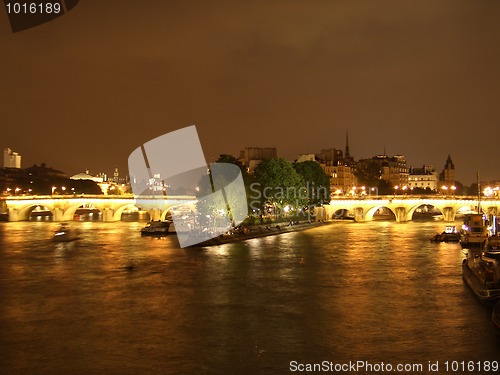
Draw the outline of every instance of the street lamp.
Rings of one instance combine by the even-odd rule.
[[[444,185],[440,188],[443,190],[443,195],[446,195],[448,190],[448,187]]]
[[[455,196],[456,185],[455,187],[454,185],[450,187],[450,188],[452,192],[453,196]]]
[[[56,188],[55,186],[52,186],[52,190],[51,195],[54,195],[54,190],[55,192]]]

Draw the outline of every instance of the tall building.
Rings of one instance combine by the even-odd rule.
[[[450,156],[449,154],[448,157],[446,161],[443,169],[441,173],[440,174],[440,185],[443,186],[454,186],[455,184],[455,170],[454,165]]]
[[[13,152],[10,148],[5,148],[4,151],[4,160],[3,167],[6,168],[21,168],[21,156],[17,152]]]
[[[350,193],[358,185],[358,181],[355,175],[355,166],[354,159],[350,153],[348,133],[346,131],[346,142],[344,151],[335,148],[323,149],[316,156],[325,172],[330,178],[330,188],[332,195],[345,195]]]
[[[359,171],[372,174],[376,171],[376,175],[371,176],[383,180],[389,183],[394,187],[403,188],[404,186],[408,186],[408,182],[409,172],[405,158],[403,155],[397,155],[390,157],[384,154],[375,156],[369,159],[362,159],[358,161],[357,167]]]
[[[332,195],[345,195],[350,193],[355,186],[357,188],[358,182],[353,170],[350,166],[341,164],[333,165],[330,163],[327,165],[321,164],[325,172],[330,178],[330,190]]]
[[[346,141],[344,157],[343,164],[346,165],[353,167],[355,166],[354,158],[350,155],[349,142],[348,132],[346,132]]]
[[[316,156],[318,160],[326,164],[336,165],[340,163],[343,163],[344,157],[342,150],[337,149],[333,148],[328,148],[330,149],[322,149]]]
[[[261,161],[265,160],[276,159],[277,157],[277,149],[275,148],[246,147],[245,149],[240,151],[240,156],[238,160],[246,167],[249,173],[252,173]]]

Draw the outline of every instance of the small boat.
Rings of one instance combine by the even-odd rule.
[[[459,242],[460,240],[460,234],[456,227],[454,226],[446,226],[445,231],[441,232],[443,233],[438,233],[431,238],[431,242]]]
[[[500,265],[499,260],[486,256],[482,256],[480,249],[479,251],[468,251],[466,259],[463,260],[462,269],[462,275],[464,280],[474,293],[478,299],[484,302],[490,302],[500,299]]]
[[[156,236],[161,236],[168,235],[171,222],[169,221],[163,221],[157,220],[159,221],[150,221],[145,227],[141,229],[141,235]]]
[[[486,245],[489,236],[488,223],[483,214],[469,214],[465,216],[464,223],[460,232],[460,242],[462,246],[466,248],[473,247],[477,247],[484,248]]]
[[[493,323],[494,323],[499,333],[500,333],[500,302],[497,302],[493,309],[492,316]]]
[[[53,237],[53,241],[58,242],[68,242],[76,240],[79,238],[78,234],[65,223],[62,223],[59,228],[55,231]]]
[[[500,260],[500,250],[496,249],[491,249],[487,246],[485,250],[484,251],[484,255],[489,258],[496,259]]]
[[[489,236],[487,243],[487,248],[493,250],[500,250],[500,235],[498,234],[495,235],[490,237]]]

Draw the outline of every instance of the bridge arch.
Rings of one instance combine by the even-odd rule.
[[[115,221],[119,221],[122,219],[122,215],[124,212],[125,211],[132,208],[139,210],[139,208],[133,203],[129,204],[127,204],[123,205],[116,209],[114,213],[113,212],[113,216],[112,220]]]
[[[172,220],[171,208],[164,210],[161,215],[161,220],[163,221],[168,220]]]
[[[197,211],[196,206],[195,204],[187,203],[177,206],[172,206],[161,212],[161,220],[165,220],[172,219],[172,212],[175,212],[178,216],[178,214],[195,215],[196,211]]]
[[[375,198],[338,198],[332,199],[330,203],[325,208],[329,217],[333,217],[333,213],[341,209],[345,209],[354,212],[354,219],[359,222],[373,219],[376,211],[381,207],[385,207],[396,216],[396,221],[400,222],[411,221],[417,208],[423,205],[428,205],[432,206],[436,209],[436,213],[441,213],[445,221],[454,221],[457,213],[462,207],[469,207],[474,206],[474,212],[477,208],[478,202],[476,197],[446,197],[438,196],[432,197],[428,196],[424,197],[404,196],[405,197],[393,196],[379,196]],[[481,201],[482,211],[491,215],[500,213],[500,200],[496,199],[485,199]]]
[[[396,213],[389,207],[387,205],[381,204],[382,205],[375,206],[371,208],[370,208],[366,211],[365,218],[366,221],[371,221],[373,220],[373,216],[377,213],[377,211],[383,208],[387,209],[394,217],[395,220],[396,218]]]
[[[23,221],[29,221],[32,212],[38,207],[42,207],[49,211],[50,211],[52,218],[54,215],[54,209],[55,208],[44,205],[36,204],[32,204],[25,206],[21,207],[18,211],[18,220]]]
[[[353,215],[353,211],[349,209],[345,208],[341,208],[336,210],[330,210],[332,211],[331,214],[327,215],[329,216],[328,219],[343,219]]]
[[[78,208],[84,205],[92,205],[94,209],[99,211],[102,215],[99,215],[102,221],[113,221],[120,218],[123,213],[126,209],[134,206],[141,210],[146,210],[150,215],[153,213],[156,220],[160,219],[162,213],[167,205],[174,207],[178,205],[188,205],[192,202],[196,201],[195,197],[189,196],[170,196],[166,201],[164,197],[160,199],[152,198],[144,201],[145,207],[138,207],[138,203],[136,197],[129,195],[114,196],[94,195],[85,195],[34,196],[16,196],[0,197],[0,206],[4,212],[8,212],[8,220],[13,221],[28,220],[30,212],[37,206],[43,206],[47,208],[53,216],[53,221],[69,221],[74,219],[74,215]]]
[[[413,220],[413,216],[417,210],[421,207],[427,206],[431,206],[432,207],[439,212],[439,214],[443,215],[444,217],[443,209],[437,206],[424,202],[419,202],[409,208],[407,214],[407,219],[408,221]]]
[[[91,203],[86,203],[78,202],[76,203],[71,205],[64,210],[62,215],[63,219],[61,220],[66,221],[71,221],[73,220],[77,210],[81,208],[86,208],[98,210],[102,215],[102,207],[101,209],[95,205]]]

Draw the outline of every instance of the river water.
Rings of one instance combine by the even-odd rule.
[[[302,366],[329,361],[336,364],[352,361],[366,361],[372,364],[423,364],[423,370],[411,373],[445,373],[444,361],[492,361],[500,359],[500,340],[491,322],[491,308],[481,305],[461,279],[462,250],[458,244],[429,243],[430,236],[445,227],[442,222],[411,222],[403,224],[392,222],[353,223],[341,222],[305,231],[206,248],[179,249],[175,236],[161,239],[140,237],[139,230],[143,224],[126,222],[111,223],[85,222],[71,224],[82,232],[81,240],[69,243],[54,243],[49,240],[57,223],[0,223],[0,374],[285,374]],[[428,372],[428,362],[439,364],[439,372]],[[379,368],[365,373],[388,373]]]

